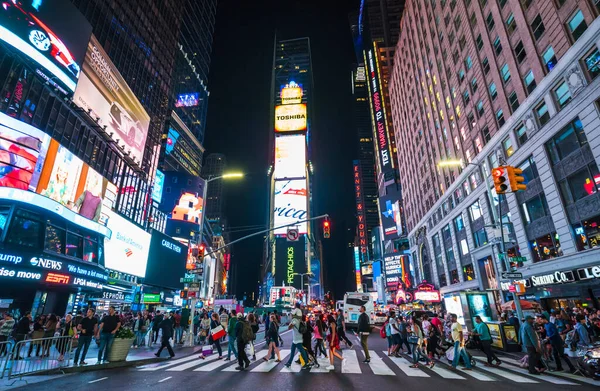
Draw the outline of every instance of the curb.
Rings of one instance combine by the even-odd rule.
[[[22,377],[28,376],[51,375],[57,374],[80,373],[108,369],[121,368],[135,366],[142,364],[150,364],[169,360],[169,358],[147,358],[128,361],[110,362],[106,364],[99,364],[80,366],[70,366],[50,369],[45,371],[40,371],[30,375],[25,375]]]

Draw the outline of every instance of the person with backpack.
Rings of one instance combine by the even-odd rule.
[[[239,371],[244,371],[250,365],[250,361],[246,353],[245,348],[247,344],[251,342],[253,335],[251,327],[247,320],[244,317],[242,312],[237,314],[237,321],[235,325],[235,336],[237,344],[237,353],[238,365],[235,369]]]
[[[255,361],[256,359],[255,349],[254,342],[256,338],[256,334],[258,333],[259,327],[256,317],[254,313],[249,313],[247,318],[253,334],[253,339],[249,342],[251,347],[252,355],[252,360]]]
[[[223,361],[227,361],[231,360],[231,352],[233,352],[236,359],[238,359],[239,351],[238,353],[236,345],[237,341],[236,339],[237,333],[236,335],[237,327],[237,321],[238,317],[236,315],[236,311],[232,309],[231,313],[231,317],[228,322],[226,329],[227,329],[228,341],[228,351],[227,358]],[[243,314],[239,313],[241,314],[243,318]]]
[[[301,308],[300,303],[296,303],[296,307],[292,313],[292,319],[288,328],[292,330],[293,337],[291,351],[289,359],[285,365],[286,367],[290,368],[295,355],[296,349],[299,351],[304,362],[302,369],[308,369],[313,366],[308,362],[308,358],[305,350],[303,346],[303,336],[306,327],[306,323],[302,321],[302,312]]]
[[[267,354],[264,358],[265,361],[269,361],[268,357],[275,354],[278,356],[276,362],[281,362],[281,358],[280,353],[278,346],[279,334],[279,326],[276,319],[277,319],[275,315],[271,313],[269,321],[269,327],[266,333],[266,337],[269,345]]]
[[[408,341],[409,330],[409,326],[407,322],[403,317],[404,316],[399,316],[398,319],[397,324],[398,322],[398,328],[400,332],[400,342],[397,349],[398,353],[403,347],[405,344],[407,349],[406,354],[412,354],[410,345]]]
[[[488,325],[482,321],[482,317],[476,315],[475,320],[475,326],[474,324],[475,331],[470,334],[479,337],[481,348],[484,353],[487,357],[487,363],[484,364],[487,366],[492,366],[495,359],[497,367],[502,363],[498,358],[493,352],[491,348],[492,343],[492,339]]]

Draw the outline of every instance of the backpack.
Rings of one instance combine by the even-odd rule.
[[[300,321],[299,324],[298,328],[297,328],[299,333],[301,334],[305,334],[307,330],[307,327],[306,322],[302,321]]]
[[[386,322],[385,330],[386,332],[386,336],[390,336],[392,335],[391,328],[391,324],[390,326],[389,322]]]
[[[387,320],[383,325],[383,326],[380,330],[380,334],[381,338],[386,339],[387,337],[387,333],[386,331],[388,324]]]
[[[242,339],[246,344],[253,340],[254,338],[254,334],[250,325],[247,321],[243,321],[242,324]]]

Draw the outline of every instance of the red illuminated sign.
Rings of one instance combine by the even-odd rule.
[[[360,162],[355,160],[353,163],[354,165],[354,180],[356,201],[357,211],[358,227],[359,245],[361,253],[366,254],[367,252],[367,235],[365,214],[364,207],[364,199],[362,185],[362,174],[360,166]]]
[[[61,284],[68,284],[70,280],[70,276],[68,275],[61,274],[55,273],[48,273],[48,274],[45,281],[47,282]]]

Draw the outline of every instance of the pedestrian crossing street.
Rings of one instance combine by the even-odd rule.
[[[370,350],[371,362],[367,364],[362,363],[364,356],[362,351],[349,349],[341,352],[344,359],[341,364],[341,373],[346,374],[362,374],[366,375],[429,378],[436,377],[456,381],[474,380],[484,382],[504,382],[509,381],[522,384],[549,383],[564,386],[577,386],[583,383],[598,385],[595,381],[566,373],[554,373],[554,375],[532,376],[528,374],[527,370],[507,363],[518,364],[516,360],[504,358],[505,364],[499,368],[483,366],[484,358],[476,356],[478,364],[474,370],[468,371],[460,369],[457,371],[452,369],[445,359],[439,360],[433,368],[421,366],[417,368],[410,368],[411,362],[407,357],[388,357],[385,351],[380,353]],[[138,371],[157,372],[155,371],[174,372],[188,371],[199,372],[236,372],[237,361],[231,361],[217,360],[217,354],[212,355],[203,360],[194,355],[155,364],[138,367]],[[294,363],[298,357],[297,353],[290,368],[284,366],[285,362],[289,359],[290,349],[280,349],[282,362],[278,363],[273,360],[265,362],[263,359],[268,351],[264,349],[256,352],[257,360],[252,362],[246,372],[255,373],[301,373],[301,365]],[[302,372],[317,373],[328,373],[329,360],[325,358],[318,358],[320,366]],[[336,366],[335,373],[340,371],[339,358],[335,360]]]

